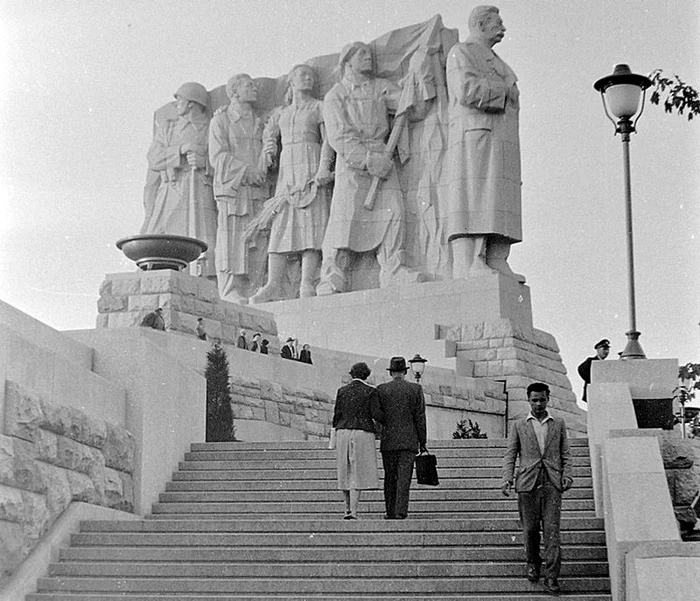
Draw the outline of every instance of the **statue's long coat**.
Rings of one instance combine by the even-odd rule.
[[[514,242],[522,241],[521,214],[521,176],[518,126],[519,98],[516,76],[507,64],[487,46],[474,39],[453,45],[448,56],[446,70],[449,99],[449,135],[446,162],[446,177],[448,205],[448,234],[450,239],[468,235],[500,235]]]

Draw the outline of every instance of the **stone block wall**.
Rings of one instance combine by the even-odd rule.
[[[696,528],[698,517],[695,509],[690,506],[700,492],[700,439],[685,439],[677,438],[677,434],[662,433],[659,439],[664,467],[675,514],[683,532],[689,532]]]
[[[456,358],[472,362],[474,377],[506,381],[509,405],[509,419],[516,419],[525,416],[529,410],[526,391],[527,386],[535,380],[548,384],[551,390],[550,406],[554,414],[564,418],[570,431],[575,434],[585,435],[586,425],[583,413],[576,404],[576,399],[563,364],[556,341],[552,335],[534,328],[521,327],[509,318],[452,326],[438,326],[437,336],[441,339],[456,341]]]
[[[5,434],[0,436],[0,586],[24,559],[51,525],[73,500],[129,511],[133,510],[134,495],[132,477],[136,449],[133,437],[128,431],[103,420],[89,416],[75,408],[55,404],[10,380],[5,385]]]
[[[235,344],[241,329],[249,330],[248,340],[256,331],[270,341],[270,352],[278,352],[277,326],[273,315],[260,309],[223,301],[219,297],[216,284],[205,278],[191,276],[187,273],[171,270],[156,270],[130,273],[108,274],[99,290],[97,328],[117,328],[138,325],[146,314],[162,306],[166,330],[194,335],[198,317],[202,317],[209,339],[218,339],[225,343]]]
[[[244,420],[263,421],[300,432],[306,440],[320,440],[328,438],[332,422],[335,400],[333,395],[321,390],[287,386],[276,382],[264,380],[253,380],[232,376],[231,381],[233,420]],[[495,390],[486,389],[482,397],[474,390],[449,385],[427,384],[423,386],[429,423],[432,410],[454,411],[454,419],[450,421],[450,432],[434,432],[429,428],[429,437],[440,438],[450,438],[457,422],[467,414],[478,414],[493,418],[494,422],[501,423],[505,412],[504,395]],[[491,437],[499,437],[501,432],[490,432]],[[346,375],[345,384],[350,380]]]

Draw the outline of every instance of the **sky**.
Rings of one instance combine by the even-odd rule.
[[[210,89],[223,84],[232,74],[245,71],[256,77],[276,77],[311,57],[334,53],[353,40],[369,41],[391,30],[442,15],[444,25],[466,37],[468,12],[479,3],[462,0],[341,1],[275,0],[0,0],[0,299],[59,330],[94,328],[99,287],[106,274],[133,271],[134,267],[114,245],[117,239],[138,233],[143,219],[142,196],[154,111],[168,101],[181,82],[197,80]],[[534,326],[555,335],[575,392],[582,388],[575,369],[601,337],[611,339],[613,357],[624,347],[629,326],[622,145],[592,83],[611,72],[616,63],[628,63],[634,72],[647,74],[658,67],[700,88],[700,4],[695,0],[524,0],[496,2],[508,31],[496,50],[519,76],[522,170],[523,242],[512,248],[511,268],[525,275],[531,290]],[[647,103],[630,145],[634,228],[637,324],[647,357],[700,362],[700,201],[700,119],[691,121]]]

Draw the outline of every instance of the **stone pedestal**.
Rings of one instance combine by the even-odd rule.
[[[428,359],[428,365],[453,369],[461,376],[502,380],[509,397],[509,418],[514,419],[525,414],[529,408],[525,392],[527,385],[535,380],[547,383],[552,390],[551,407],[555,413],[565,418],[572,433],[586,433],[584,414],[578,407],[554,337],[533,327],[529,287],[499,273],[476,278],[424,283],[263,304],[275,315],[282,338],[292,336],[313,347],[334,349],[383,357],[401,355],[410,358],[417,352]]]
[[[259,332],[262,337],[270,340],[270,352],[276,352],[279,348],[276,323],[273,315],[261,308],[239,305],[221,300],[215,283],[205,278],[195,277],[183,272],[171,270],[156,270],[128,273],[108,274],[101,286],[98,307],[97,328],[115,328],[139,325],[144,316],[158,307],[162,307],[167,330],[194,335],[198,317],[202,317],[207,335],[209,340],[218,339],[227,344],[235,345],[241,329],[247,329],[249,341],[253,333]]]

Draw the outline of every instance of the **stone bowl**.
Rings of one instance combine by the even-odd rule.
[[[134,261],[141,270],[173,269],[178,271],[185,269],[189,263],[195,260],[208,249],[207,244],[200,240],[184,236],[160,234],[142,234],[119,239],[116,244],[126,257]]]

